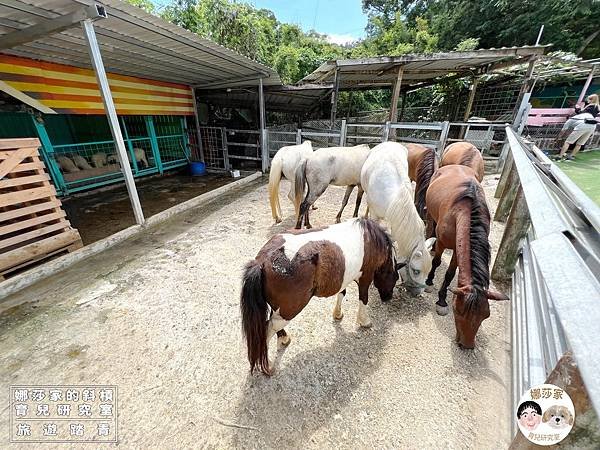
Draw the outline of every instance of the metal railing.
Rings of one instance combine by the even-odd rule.
[[[506,220],[506,225],[491,275],[497,279],[512,278],[511,302],[512,306],[512,404],[515,411],[521,394],[531,386],[543,383],[565,351],[572,350],[595,412],[600,412],[600,358],[596,355],[600,341],[600,209],[554,164],[534,145],[518,136],[510,127],[506,127],[509,151],[496,194],[500,198],[495,220]]]

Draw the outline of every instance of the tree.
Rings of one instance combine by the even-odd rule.
[[[142,9],[149,13],[154,13],[155,11],[155,7],[151,0],[124,0],[128,3],[132,5]]]
[[[372,18],[376,18],[388,28],[393,27],[394,17],[401,17],[410,28],[421,17],[426,18],[430,25],[432,34],[440,36],[438,44],[441,50],[450,50],[456,48],[460,42],[470,38],[479,38],[479,45],[483,48],[530,45],[535,43],[540,26],[545,25],[542,43],[553,43],[553,49],[583,54],[588,58],[600,56],[600,34],[596,34],[600,15],[600,2],[596,0],[579,0],[568,2],[561,0],[410,0],[363,0],[363,8]]]

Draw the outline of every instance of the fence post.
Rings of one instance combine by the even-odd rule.
[[[131,159],[131,164],[133,165],[134,175],[138,174],[139,170],[135,156],[133,146],[133,144],[129,138],[128,131],[125,125],[123,116],[119,117],[124,136],[123,136],[129,152]]]
[[[346,146],[346,142],[347,124],[346,119],[342,119],[341,121],[340,134],[340,141],[339,145],[342,146]]]
[[[389,139],[390,134],[391,122],[390,121],[386,121],[383,130],[382,142],[387,142]]]
[[[154,125],[153,116],[144,116],[145,121],[148,135],[150,139],[152,151],[160,174],[163,174],[164,170],[160,153],[158,142]]]
[[[228,144],[226,127],[221,127],[222,139],[223,158],[225,171],[229,171],[230,170],[230,166],[228,152]]]
[[[296,132],[296,144],[298,145],[302,144],[302,131],[299,127]]]
[[[450,127],[450,123],[449,121],[445,121],[443,122],[442,123],[442,129],[440,135],[439,148],[438,155],[441,159],[441,156],[445,147],[446,147],[446,143],[449,132]]]
[[[492,270],[492,278],[496,280],[503,280],[510,279],[515,267],[516,262],[519,256],[519,246],[520,242],[526,235],[530,225],[530,219],[526,201],[522,187],[519,187],[507,222]]]
[[[45,161],[48,167],[49,172],[57,190],[63,194],[68,194],[68,189],[64,180],[64,178],[54,156],[54,150],[45,126],[44,121],[41,115],[37,117],[31,113],[30,116],[35,128],[42,147],[43,152],[47,157]]]
[[[504,190],[505,186],[507,182],[508,176],[514,164],[512,154],[508,140],[506,144],[507,148],[507,153],[505,162],[503,166],[502,173],[494,195],[495,198],[500,198]]]
[[[520,187],[520,183],[517,170],[514,164],[513,164],[510,169],[504,189],[501,196],[494,216],[494,220],[502,222],[506,221],[506,219],[510,211],[519,187]]]

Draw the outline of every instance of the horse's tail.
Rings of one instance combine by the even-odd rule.
[[[307,159],[304,159],[301,163],[296,169],[294,182],[295,184],[295,197],[294,201],[295,205],[297,211],[299,211],[301,202],[302,202],[304,194],[304,190],[306,183],[306,173]]]
[[[272,162],[269,177],[269,185],[268,185],[270,204],[273,218],[278,222],[281,218],[281,208],[279,200],[279,184],[281,179],[283,163],[282,158],[275,157]]]
[[[435,170],[436,162],[436,155],[434,149],[428,148],[421,159],[418,166],[417,174],[415,198],[415,205],[420,216],[424,221],[426,217],[426,193]]]
[[[267,321],[268,305],[263,292],[263,278],[262,265],[255,260],[246,265],[243,280],[241,299],[242,330],[247,342],[248,356],[251,374],[257,366],[261,371],[267,375],[271,374],[268,357],[267,336]]]

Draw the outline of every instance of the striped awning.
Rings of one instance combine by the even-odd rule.
[[[35,99],[45,106],[63,114],[104,114],[103,106],[93,70],[0,54],[0,79],[13,88]],[[167,82],[109,73],[107,73],[117,113],[123,115],[149,114],[154,115],[194,115],[192,92],[189,86]]]

